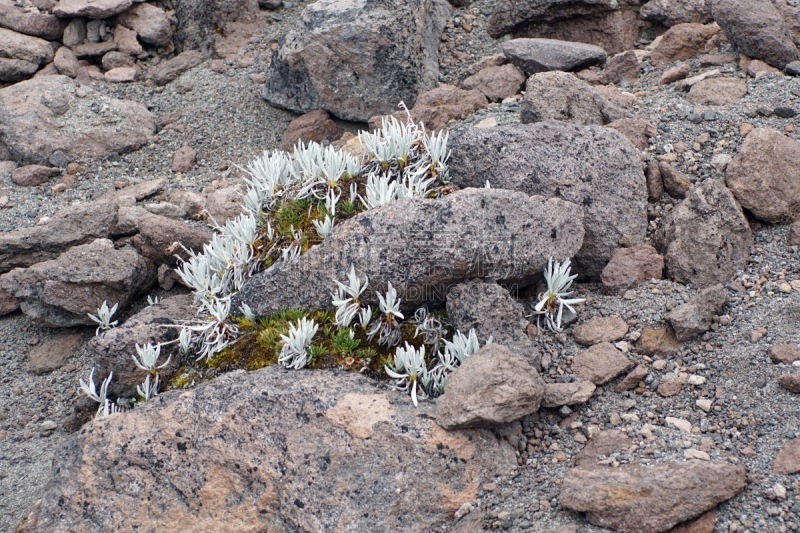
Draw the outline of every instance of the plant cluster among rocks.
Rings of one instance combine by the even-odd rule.
[[[0,361],[6,369],[0,383],[0,528],[11,531],[168,530],[531,532],[787,532],[800,530],[800,130],[800,8],[790,0],[212,0],[0,0]]]

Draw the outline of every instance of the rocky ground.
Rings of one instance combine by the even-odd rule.
[[[672,279],[661,279],[664,259],[650,248],[642,252],[651,270],[638,264],[639,283],[628,286],[597,278],[577,284],[577,293],[586,300],[568,331],[508,341],[534,344],[541,359],[535,366],[547,384],[596,384],[581,400],[556,402],[505,427],[506,440],[517,449],[479,448],[473,464],[479,484],[447,464],[446,450],[431,471],[466,489],[449,500],[451,521],[437,521],[437,513],[426,508],[437,529],[582,532],[656,530],[682,511],[702,518],[672,531],[774,532],[800,530],[800,452],[792,449],[800,435],[800,416],[794,379],[778,383],[800,357],[800,239],[785,212],[798,214],[800,188],[796,185],[747,207],[746,230],[735,217],[720,222],[713,208],[689,219],[703,239],[721,239],[719,257],[694,257],[707,271],[686,273],[672,255],[664,253]],[[480,170],[485,161],[473,156],[471,135],[549,118],[618,129],[638,148],[624,153],[641,161],[648,187],[646,227],[634,228],[646,243],[658,245],[675,214],[701,186],[724,183],[735,171],[744,142],[756,128],[769,128],[797,141],[796,115],[800,110],[800,79],[739,53],[748,46],[707,25],[711,14],[702,14],[653,43],[666,27],[649,27],[624,46],[612,39],[601,43],[610,51],[637,50],[562,78],[533,75],[524,96],[519,93],[527,76],[503,59],[484,62],[494,68],[485,80],[463,81],[479,71],[474,64],[505,49],[489,32],[500,22],[491,16],[502,0],[477,0],[448,14],[439,46],[439,82],[483,90],[459,95],[454,110],[411,109],[428,124],[437,121],[454,131],[454,160],[466,161],[496,188],[511,187],[514,177]],[[81,205],[128,185],[166,178],[155,197],[132,202],[159,214],[177,204],[190,227],[202,227],[176,192],[204,192],[208,206],[242,174],[237,168],[264,150],[279,148],[294,113],[270,107],[261,95],[273,50],[311,2],[286,2],[276,11],[260,11],[259,32],[231,25],[248,37],[227,43],[163,86],[141,73],[129,84],[77,78],[93,91],[82,97],[103,103],[105,97],[137,101],[154,115],[153,137],[139,150],[82,158],[38,185],[24,187],[11,179],[17,165],[0,163],[0,232],[45,225],[62,208]],[[0,317],[0,360],[5,371],[0,381],[0,529],[12,531],[47,489],[53,494],[51,460],[77,454],[75,406],[81,403],[76,381],[97,361],[93,326],[50,328],[18,311]],[[404,397],[348,377],[355,389],[398,412],[397,430],[381,429],[384,441],[358,449],[364,462],[386,454],[398,432],[412,428],[418,446],[432,446],[422,436],[442,430],[432,422],[434,407],[425,407],[428,418],[414,415]],[[368,440],[382,411],[362,413],[369,421],[360,426],[346,410],[362,408],[334,400],[348,393],[345,386],[322,375],[307,386],[322,398],[308,427],[325,437],[329,423]],[[581,134],[561,130],[551,152],[541,148],[542,158],[587,174],[630,159],[602,152]],[[591,216],[610,226],[626,219],[635,208],[613,199]],[[343,444],[333,438],[314,448],[292,441],[287,447],[315,458]],[[119,317],[122,322],[148,306],[145,297],[130,290],[131,304]],[[95,443],[122,444],[130,428],[114,433],[107,423]],[[284,518],[283,528],[331,528],[331,523]],[[596,497],[616,475],[627,497]],[[252,386],[283,386],[284,375],[267,374]],[[281,406],[294,409],[304,395],[291,387]],[[571,150],[581,151],[582,167],[556,159]],[[443,438],[435,449],[461,450],[458,454],[469,446]],[[456,173],[456,184],[477,185],[467,168]],[[718,269],[731,271],[720,284],[702,283]],[[487,132],[486,142],[511,147],[510,138]],[[156,287],[147,294],[162,297],[186,292],[177,285],[170,291]],[[795,147],[763,159],[792,162]],[[597,256],[581,252],[577,260],[591,269],[598,264]],[[562,110],[559,96],[568,84],[574,100]],[[235,407],[245,413],[261,405],[246,397]],[[153,57],[178,52],[161,50],[137,64],[145,74]],[[257,447],[245,451],[247,465],[259,462]],[[259,439],[273,439],[272,428],[258,426]],[[143,490],[160,491],[157,480],[145,480]],[[130,427],[142,429],[149,422],[139,414]],[[211,420],[227,407],[206,406]],[[535,299],[531,290],[518,295],[525,305]],[[290,463],[279,468],[328,468]],[[339,122],[339,134],[359,124]],[[196,162],[175,156],[196,151]],[[335,505],[336,499],[310,503],[296,505]],[[662,478],[647,467],[670,469]],[[523,191],[568,196],[571,192]],[[691,77],[714,71],[704,82]],[[118,246],[135,236],[116,236]],[[565,136],[579,146],[563,148]],[[189,406],[194,397],[174,396]],[[708,228],[725,227],[722,237]],[[142,410],[154,413],[164,402]],[[224,376],[224,388],[237,379]],[[744,260],[730,259],[743,249]],[[595,471],[603,480],[586,480]],[[682,489],[678,480],[695,483]],[[774,54],[761,57],[775,64]]]

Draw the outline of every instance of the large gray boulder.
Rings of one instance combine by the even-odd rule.
[[[0,153],[7,151],[12,159],[20,163],[46,164],[53,152],[60,151],[72,159],[87,158],[102,158],[113,152],[123,153],[133,151],[150,142],[154,137],[156,127],[154,115],[143,105],[134,101],[116,99],[100,94],[88,86],[82,86],[66,76],[54,75],[41,77],[15,84],[0,90]],[[83,97],[76,96],[79,91]]]
[[[52,61],[54,54],[54,50],[46,40],[0,27],[0,82],[15,82],[25,79],[37,71],[40,66]]]
[[[396,287],[406,309],[430,301],[443,301],[449,285],[475,277],[509,283],[528,283],[540,275],[550,256],[562,259],[572,257],[583,244],[583,217],[580,207],[560,199],[549,199],[506,190],[486,189],[466,189],[436,200],[407,199],[362,213],[336,227],[330,237],[310,250],[296,263],[281,262],[249,279],[233,303],[233,309],[246,302],[258,316],[267,316],[284,309],[297,308],[311,310],[330,308],[334,280],[344,280],[352,264],[359,274],[369,278],[369,289],[361,300],[376,302],[376,291],[384,292],[389,281]]]
[[[645,238],[647,222],[647,196],[646,185],[637,150],[622,134],[609,128],[575,125],[558,122],[544,122],[535,124],[502,126],[488,129],[470,128],[455,131],[451,136],[452,155],[449,163],[454,183],[460,186],[480,186],[488,179],[492,187],[520,191],[530,194],[561,198],[583,207],[586,234],[582,248],[576,255],[576,272],[584,276],[597,277],[608,262],[614,249],[623,241],[641,242]]]
[[[14,0],[0,0],[0,26],[16,32],[49,40],[60,40],[67,22],[53,15],[35,10],[27,9]]]
[[[487,430],[445,431],[434,422],[434,405],[427,401],[414,408],[409,397],[378,384],[363,375],[326,370],[292,371],[272,367],[253,372],[234,371],[187,391],[168,392],[130,412],[95,421],[68,438],[58,453],[40,508],[26,521],[26,531],[47,532],[99,531],[259,531],[278,533],[301,531],[434,531],[465,503],[475,501],[479,487],[517,466],[513,448]]]
[[[438,49],[441,35],[451,9],[445,0],[410,0],[402,2],[377,2],[366,0],[322,0],[305,7],[296,27],[287,34],[273,54],[262,96],[272,105],[301,113],[317,109],[323,109],[342,119],[366,122],[371,116],[391,114],[402,100],[410,109],[420,92],[434,88],[438,83]]]
[[[129,306],[133,299],[152,285],[155,276],[147,262],[130,246],[115,249],[113,242],[107,239],[98,239],[91,243],[73,247],[55,259],[36,264],[28,268],[15,269],[0,276],[0,289],[9,293],[19,300],[22,311],[31,318],[53,327],[67,327],[93,324],[86,313],[95,313],[105,300],[110,308],[118,302],[120,312]]]
[[[709,180],[691,189],[684,200],[666,216],[662,225],[654,235],[654,240],[664,255],[667,273],[670,278],[681,283],[691,283],[701,289],[718,283],[727,284],[734,275],[747,264],[750,247],[753,241],[753,234],[746,217],[730,190],[719,180]]]
[[[760,59],[777,68],[783,69],[788,63],[800,59],[800,55],[795,44],[790,28],[778,8],[769,0],[711,0],[711,7],[714,20],[719,24],[729,41],[741,52],[755,59]]]

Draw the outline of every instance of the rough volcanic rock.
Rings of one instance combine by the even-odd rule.
[[[607,126],[618,131],[627,137],[637,149],[644,151],[649,146],[648,139],[658,136],[658,130],[649,121],[638,118],[621,118],[608,123]]]
[[[70,18],[83,17],[93,19],[105,19],[121,13],[129,9],[133,4],[135,0],[59,0],[58,4],[54,7],[53,12],[57,17]]]
[[[87,243],[97,238],[108,237],[112,229],[116,225],[117,207],[115,203],[109,200],[97,200],[99,201],[71,206],[59,211],[46,223],[7,232],[0,232],[0,273],[19,267],[27,267],[40,262],[55,258],[70,247]]]
[[[143,42],[155,46],[162,47],[166,46],[171,42],[173,34],[169,19],[165,11],[153,5],[146,3],[137,3],[130,9],[119,15],[117,18],[118,23],[123,25],[135,31]]]
[[[201,51],[197,50],[188,50],[166,61],[161,63],[148,71],[148,76],[158,85],[165,85],[174,80],[188,70],[202,63],[205,57]]]
[[[330,294],[334,279],[344,279],[352,264],[360,275],[367,275],[371,284],[364,299],[375,302],[375,290],[384,290],[390,280],[397,289],[405,307],[409,308],[427,301],[441,301],[449,284],[480,276],[506,283],[528,282],[538,276],[550,257],[564,258],[573,256],[583,242],[583,218],[579,207],[563,200],[529,197],[522,193],[498,189],[466,189],[437,200],[407,199],[362,213],[336,227],[330,237],[304,254],[298,264],[281,262],[248,280],[234,302],[234,309],[242,302],[247,303],[258,316],[265,316],[287,308],[317,309],[330,307]]]
[[[641,67],[639,61],[635,52],[631,50],[619,53],[609,58],[600,77],[600,82],[605,85],[612,84],[620,85],[627,82],[632,83],[638,80],[641,73]]]
[[[561,505],[572,510],[587,513],[587,518],[594,524],[625,533],[658,533],[668,531],[677,524],[698,516],[740,493],[746,485],[746,470],[743,465],[697,460],[680,462],[665,462],[651,466],[628,464],[622,465],[618,468],[582,466],[569,470],[562,484],[559,499]]]
[[[688,191],[692,185],[691,180],[684,174],[679,171],[676,167],[665,161],[659,161],[659,170],[664,186],[665,191],[674,198],[681,199],[685,198]]]
[[[662,23],[667,26],[673,26],[683,23],[706,23],[712,20],[710,3],[711,5],[711,0],[650,0],[640,8],[640,16],[646,20]]]
[[[6,147],[13,160],[22,163],[46,164],[53,152],[61,151],[71,159],[90,158],[102,158],[113,152],[124,153],[138,149],[152,140],[155,133],[155,118],[144,105],[132,101],[115,99],[99,94],[88,86],[81,86],[68,77],[59,75],[41,77],[15,84],[0,90],[0,152]],[[97,105],[102,111],[98,114],[91,109]],[[78,91],[82,91],[83,99],[76,96]]]
[[[108,302],[109,307],[118,302],[120,311],[124,309],[155,280],[146,261],[131,247],[115,249],[112,240],[98,239],[91,243],[73,247],[55,259],[36,264],[30,267],[12,270],[0,277],[0,288],[10,293],[19,300],[22,311],[31,318],[53,327],[67,327],[93,324],[86,313],[95,313],[104,301]]]
[[[522,99],[520,121],[524,124],[552,120],[572,122],[585,125],[602,125],[624,117],[624,112],[601,95],[588,84],[572,74],[559,71],[552,71],[533,75],[527,81],[525,95]]]
[[[15,82],[25,79],[37,71],[40,66],[52,61],[54,53],[53,49],[46,40],[0,27],[0,82]]]
[[[677,307],[668,313],[666,318],[672,326],[678,341],[684,341],[701,334],[710,329],[714,317],[721,313],[728,301],[728,295],[721,283],[702,290],[697,296],[688,302]]]
[[[64,28],[68,22],[53,15],[35,10],[26,10],[13,0],[0,0],[0,26],[16,32],[49,40],[59,40],[62,36]]]
[[[791,364],[800,359],[800,349],[797,344],[787,343],[779,343],[781,344],[776,344],[770,347],[769,354],[770,360],[775,363]]]
[[[454,328],[465,334],[473,328],[480,342],[485,343],[491,338],[495,342],[505,346],[515,353],[525,357],[533,366],[538,367],[541,355],[538,346],[527,336],[526,329],[531,323],[525,317],[526,313],[524,306],[513,298],[507,289],[495,283],[474,280],[454,285],[446,294],[447,315]]]
[[[589,400],[596,389],[595,385],[589,381],[579,381],[571,383],[546,383],[544,386],[544,394],[542,400],[541,406],[547,408],[557,408],[566,405],[571,406],[585,403]]]
[[[80,63],[72,50],[66,46],[62,46],[56,51],[53,62],[59,73],[73,78],[77,77],[81,67]]]
[[[610,456],[614,453],[627,452],[633,444],[632,440],[629,438],[625,432],[618,430],[604,430],[595,434],[586,444],[575,457],[575,467],[579,466],[596,467],[598,462],[602,459]]]
[[[163,394],[143,408],[93,422],[67,440],[58,454],[36,518],[36,531],[60,532],[96,529],[107,531],[150,530],[235,531],[428,531],[451,518],[464,502],[475,501],[479,486],[517,466],[513,448],[486,430],[445,431],[433,422],[434,405],[423,401],[416,409],[407,396],[388,390],[360,374],[331,371],[290,371],[272,367],[253,372],[234,371],[190,390]],[[145,512],[137,512],[142,501],[150,502]]]
[[[776,6],[769,0],[712,0],[711,5],[713,18],[719,24],[729,41],[742,53],[752,58],[759,59],[781,70],[790,62],[800,59],[795,43],[786,21]]]
[[[595,65],[601,65],[607,60],[607,52],[601,47],[585,43],[539,38],[520,38],[506,41],[502,43],[502,50],[508,60],[529,75],[549,71],[577,71]]]
[[[701,288],[720,283],[726,284],[735,273],[746,265],[753,238],[752,231],[745,216],[730,190],[719,180],[708,180],[692,189],[684,200],[666,216],[663,225],[656,233],[654,239],[663,252],[668,276],[679,283],[690,283]]]
[[[738,152],[726,169],[726,183],[740,204],[758,218],[765,221],[775,223],[786,223],[800,217],[800,182],[797,178],[800,173],[800,143],[775,130],[767,128],[756,128],[747,135]]]
[[[219,30],[228,28],[230,24],[238,21],[249,22],[258,16],[259,4],[258,0],[207,0],[200,2],[193,0],[171,0],[170,4],[174,10],[177,21],[175,37],[176,49],[181,52],[196,49],[200,49],[206,52],[214,45],[217,39]]]
[[[455,429],[475,427],[492,427],[504,425],[538,411],[544,392],[544,382],[536,370],[526,359],[500,344],[492,343],[466,359],[459,368],[448,377],[445,393],[436,400],[436,422],[446,429]]]
[[[26,165],[13,170],[11,179],[16,185],[28,187],[41,185],[48,182],[49,179],[60,174],[61,170],[57,168],[39,165]]]
[[[600,127],[587,127],[557,122],[547,122],[525,125],[514,125],[483,129],[478,128],[460,129],[451,133],[452,155],[449,164],[454,183],[460,186],[481,187],[488,178],[493,187],[516,190],[531,194],[560,197],[584,207],[586,235],[583,247],[577,254],[575,272],[596,278],[606,265],[613,251],[624,240],[641,241],[645,238],[647,192],[637,150],[617,131]]]
[[[71,358],[75,356],[85,343],[85,336],[80,333],[71,332],[67,331],[56,335],[33,347],[28,353],[28,361],[27,370],[32,373],[38,375],[48,373],[60,368]]]
[[[205,244],[211,239],[212,233],[210,229],[205,227],[190,226],[184,221],[147,213],[138,220],[139,235],[134,238],[134,245],[143,256],[158,264],[174,264],[177,260],[176,255],[186,259],[188,255],[183,248],[200,252]]]
[[[775,474],[788,475],[800,472],[800,438],[796,438],[789,441],[785,444],[777,455],[772,466],[772,470]]]
[[[784,374],[779,376],[777,380],[780,385],[785,389],[794,394],[800,394],[800,374]]]
[[[500,66],[490,66],[479,71],[475,74],[464,79],[461,85],[465,90],[479,90],[489,101],[501,101],[506,98],[511,97],[519,93],[526,79],[522,71],[512,64],[508,64]]]
[[[436,131],[446,128],[448,121],[470,115],[489,105],[487,98],[479,90],[466,90],[446,84],[442,84],[434,89],[420,93],[410,111],[414,121],[423,123],[429,131]],[[405,119],[405,113],[401,112],[395,115],[401,115]]]
[[[747,93],[747,84],[745,80],[732,78],[709,78],[692,85],[685,98],[691,102],[698,105],[723,106],[738,103]]]
[[[131,356],[136,353],[135,345],[167,343],[177,340],[180,332],[178,328],[166,326],[181,324],[194,317],[196,309],[192,306],[192,295],[181,295],[163,299],[157,304],[149,306],[130,317],[118,326],[105,331],[90,340],[87,347],[92,358],[92,367],[96,369],[95,375],[104,377],[113,371],[114,377],[108,391],[115,397],[137,397],[136,386],[143,382],[146,374],[132,363]],[[159,371],[161,383],[166,383],[182,363],[178,354],[177,342],[162,347],[159,365],[165,363],[170,356],[170,365]]]
[[[420,92],[434,88],[438,82],[438,49],[440,38],[451,8],[444,0],[410,0],[405,2],[377,3],[364,0],[315,2],[305,8],[296,27],[284,37],[279,48],[273,52],[262,96],[272,105],[301,113],[321,108],[342,119],[364,121],[375,115],[391,114],[401,100],[411,108]]]

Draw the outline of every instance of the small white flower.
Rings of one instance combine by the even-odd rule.
[[[318,325],[311,319],[304,317],[298,321],[296,325],[290,325],[290,327],[288,335],[281,335],[281,340],[283,344],[279,359],[279,363],[287,368],[298,369],[302,368],[308,364],[308,355],[307,350],[318,330]]]
[[[562,332],[561,323],[563,312],[565,307],[573,313],[576,313],[572,305],[584,302],[584,298],[565,299],[574,291],[568,291],[577,275],[570,275],[570,260],[566,260],[562,265],[551,257],[544,273],[547,289],[545,293],[539,295],[540,299],[534,306],[534,312],[537,316],[537,327],[540,317],[544,316],[546,326],[553,332]]]
[[[368,285],[368,279],[366,276],[362,279],[356,274],[354,266],[352,264],[349,272],[347,284],[334,280],[337,286],[336,290],[332,295],[332,305],[337,308],[335,319],[335,324],[340,327],[348,327],[352,321],[359,313],[361,309],[360,297],[366,289]]]
[[[105,300],[97,311],[97,315],[88,314],[88,317],[99,325],[95,332],[97,336],[101,330],[106,330],[116,326],[118,324],[118,320],[111,322],[111,319],[118,309],[118,303],[115,303],[113,307],[109,309],[107,302]]]

